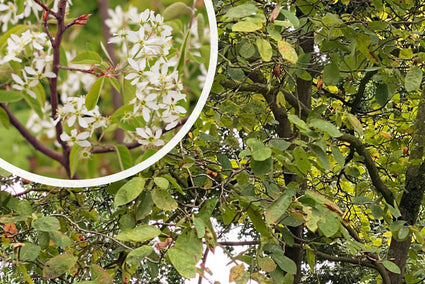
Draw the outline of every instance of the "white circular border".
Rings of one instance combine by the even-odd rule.
[[[216,69],[218,53],[218,41],[217,26],[214,9],[212,4],[212,0],[204,0],[208,16],[210,31],[210,58],[208,71],[206,81],[200,97],[194,109],[186,122],[172,139],[156,153],[144,161],[131,168],[118,173],[99,178],[76,180],[50,178],[35,174],[21,169],[11,164],[0,158],[0,167],[13,174],[31,181],[47,185],[61,187],[92,187],[115,182],[136,174],[147,168],[156,162],[172,150],[187,133],[193,125],[199,116],[206,102],[213,83]]]

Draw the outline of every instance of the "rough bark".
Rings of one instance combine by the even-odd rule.
[[[400,219],[405,220],[408,225],[413,225],[416,223],[419,211],[423,198],[425,187],[425,161],[420,164],[413,164],[408,167],[406,174],[405,191],[402,196],[399,206],[401,215]],[[414,130],[412,134],[412,141],[410,146],[409,161],[419,160],[423,160],[424,156],[425,136],[425,89],[422,93],[418,107],[415,121]],[[392,238],[388,254],[388,258],[398,265],[402,272],[399,274],[390,273],[392,284],[400,284],[404,283],[404,275],[406,271],[406,264],[411,241],[410,237],[403,241],[398,241]]]

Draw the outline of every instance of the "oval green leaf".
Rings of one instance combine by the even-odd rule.
[[[115,196],[114,201],[115,206],[120,206],[128,203],[132,201],[138,197],[142,192],[144,190],[145,180],[144,178],[138,177],[134,177],[129,181],[122,186],[118,191]]]
[[[56,231],[60,229],[60,224],[58,219],[53,217],[47,216],[48,217],[43,217],[35,220],[32,225],[34,229],[35,229],[38,231],[47,232],[51,232]]]
[[[52,279],[60,276],[65,273],[69,271],[71,267],[75,265],[77,261],[77,258],[70,254],[66,253],[65,254],[56,256],[50,259],[44,264],[43,271],[43,277],[46,279]]]
[[[98,101],[102,90],[105,78],[104,76],[100,78],[99,78],[95,81],[86,97],[85,104],[88,110],[90,110],[94,109],[97,104]]]
[[[19,101],[23,99],[23,97],[20,92],[14,91],[12,91],[0,90],[0,103],[11,103]]]
[[[87,51],[77,55],[76,57],[71,60],[71,63],[76,64],[89,64],[87,65],[96,64],[100,64],[102,61],[101,57],[98,54],[98,53],[91,51]]]

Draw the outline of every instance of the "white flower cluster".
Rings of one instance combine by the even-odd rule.
[[[37,17],[40,11],[42,11],[42,7],[41,7],[32,0],[26,0],[23,4],[24,9],[18,14],[19,10],[16,1],[10,1],[0,0],[0,24],[2,32],[6,32],[9,24],[14,25],[21,19],[29,17],[32,11]]]
[[[28,30],[19,35],[13,34],[7,39],[6,55],[2,58],[0,58],[0,65],[12,61],[21,62],[25,59],[31,62],[31,65],[25,67],[17,74],[12,73],[11,75],[14,82],[12,88],[20,91],[24,91],[35,98],[37,94],[31,89],[36,86],[42,78],[54,78],[55,74],[51,70],[51,64],[53,60],[51,44],[46,33],[35,32]]]
[[[160,138],[162,134],[162,127],[168,130],[176,126],[186,109],[178,103],[186,99],[186,95],[182,93],[183,87],[179,79],[179,75],[177,71],[177,57],[169,57],[173,41],[171,36],[172,28],[163,23],[163,17],[148,9],[137,15],[135,7],[130,7],[128,12],[123,12],[120,6],[114,10],[109,10],[110,19],[105,23],[110,27],[114,37],[109,41],[121,47],[121,53],[126,55],[128,64],[126,79],[130,81],[136,88],[135,96],[130,102],[133,107],[133,113],[126,115],[126,120],[130,117],[142,117],[146,124],[145,128],[136,128],[136,140],[143,145],[152,144],[157,146],[165,144]],[[128,136],[133,139],[134,132]]]
[[[66,103],[57,110],[63,123],[71,129],[69,134],[65,130],[61,136],[62,141],[68,142],[71,147],[75,142],[82,147],[90,147],[91,143],[89,140],[93,135],[97,129],[100,129],[108,125],[108,119],[102,116],[97,105],[93,110],[88,110],[85,105],[85,95],[80,97],[69,97]]]

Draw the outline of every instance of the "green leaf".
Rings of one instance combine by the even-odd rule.
[[[66,235],[63,233],[59,231],[52,231],[54,232],[50,232],[49,235],[52,241],[59,247],[64,248],[64,249],[72,244],[72,242],[70,238]]]
[[[199,41],[200,42],[202,42],[205,29],[205,24],[204,15],[201,13],[199,13],[196,18],[197,24],[197,30]]]
[[[275,270],[277,266],[275,262],[269,257],[261,257],[257,259],[259,267],[266,272],[270,273],[271,272]]]
[[[92,278],[94,282],[93,284],[113,284],[113,279],[111,275],[107,272],[100,266],[96,264],[93,264],[90,266],[90,270],[92,274]]]
[[[71,149],[69,158],[70,168],[70,174],[72,178],[76,172],[78,167],[81,162],[81,158],[80,156],[81,152],[81,148],[78,144],[74,144]]]
[[[322,216],[322,217],[317,224],[321,232],[327,237],[331,237],[335,235],[339,230],[340,229],[340,225],[339,216],[335,213],[327,210],[326,215]]]
[[[388,86],[385,84],[377,84],[376,89],[376,93],[375,97],[376,101],[379,105],[383,106],[387,103],[389,99],[389,95]]]
[[[338,128],[331,123],[327,121],[320,119],[312,119],[309,123],[310,126],[325,132],[329,134],[332,137],[338,137],[342,136],[342,134],[338,129]]]
[[[204,203],[204,204],[199,212],[198,217],[202,219],[204,222],[204,224],[208,222],[218,202],[218,198],[214,197],[209,199]]]
[[[168,189],[169,185],[169,181],[165,178],[161,177],[155,177],[154,179],[154,183],[161,189],[165,190]]]
[[[172,264],[179,273],[181,275],[184,277],[189,278],[193,278],[196,276],[197,270],[196,266],[197,262],[197,260],[189,255],[186,251],[173,247],[167,251],[167,255],[170,260]]]
[[[41,250],[41,249],[39,246],[32,243],[28,243],[26,242],[23,247],[21,247],[19,255],[19,260],[26,261],[35,261],[37,258]]]
[[[238,5],[234,7],[229,9],[225,15],[226,17],[230,19],[239,18],[243,18],[249,16],[255,15],[257,11],[257,7],[255,5],[251,4],[241,4],[243,5]]]
[[[95,108],[99,99],[103,86],[105,78],[104,76],[102,77],[97,79],[93,85],[92,86],[86,97],[85,104],[87,108],[89,111]]]
[[[311,167],[311,164],[306,153],[303,148],[298,147],[293,150],[293,154],[295,159],[295,163],[297,167],[303,174],[307,174]]]
[[[6,111],[2,108],[0,108],[0,120],[3,125],[6,129],[9,129],[10,124],[10,120],[8,115]]]
[[[152,254],[154,251],[152,247],[147,245],[144,245],[140,247],[129,252],[126,258],[126,263],[131,264],[129,265],[134,266],[138,267],[141,263],[142,260]]]
[[[51,232],[56,231],[60,229],[60,224],[58,219],[53,217],[47,216],[48,217],[43,217],[35,220],[32,225],[34,229],[35,229],[38,231],[47,232]]]
[[[70,254],[66,253],[65,254],[56,256],[50,259],[44,264],[43,271],[43,277],[46,279],[52,279],[60,276],[69,271],[71,267],[73,267],[76,263],[78,258]]]
[[[32,97],[28,94],[26,93],[22,93],[23,97],[26,102],[30,107],[30,108],[34,110],[41,119],[44,115],[43,111],[40,104],[38,100]]]
[[[258,30],[262,28],[263,26],[263,24],[258,22],[256,23],[245,20],[237,23],[232,26],[232,31],[235,32],[253,32]]]
[[[305,122],[296,115],[290,114],[288,117],[289,121],[296,125],[300,130],[307,130],[309,129]]]
[[[410,92],[415,90],[419,88],[421,84],[422,80],[423,74],[422,70],[418,67],[417,66],[413,66],[407,73],[405,79],[405,85],[406,91]]]
[[[190,257],[196,261],[198,261],[202,258],[203,248],[203,244],[196,234],[196,230],[190,229],[186,229],[182,231],[182,232],[178,237],[175,243],[174,247],[182,250],[186,252]]]
[[[337,85],[340,80],[339,69],[339,67],[334,63],[333,63],[326,66],[325,67],[323,71],[323,80],[326,85],[330,86],[332,85],[333,86]]]
[[[242,57],[246,58],[250,58],[254,55],[256,51],[255,47],[252,43],[248,42],[245,42],[240,46],[239,53]]]
[[[296,274],[297,270],[297,268],[295,262],[286,256],[285,256],[283,251],[281,250],[276,250],[272,252],[271,256],[272,258],[280,268],[281,269],[286,272],[290,274]]]
[[[277,149],[280,151],[284,151],[288,149],[290,147],[291,143],[286,141],[282,139],[271,139],[268,144],[269,144],[270,147]]]
[[[178,204],[168,191],[160,188],[154,188],[152,192],[152,199],[155,204],[159,209],[169,211],[174,210],[178,208]]]
[[[168,21],[170,20],[177,19],[185,15],[190,15],[192,10],[191,9],[191,8],[184,3],[182,2],[176,2],[165,8],[165,9],[162,13],[164,20]]]
[[[363,127],[361,123],[356,116],[350,113],[345,113],[346,117],[347,117],[348,121],[356,132],[360,135],[363,135]]]
[[[23,99],[23,97],[21,94],[21,92],[13,91],[0,90],[0,103],[11,103],[19,101]]]
[[[142,242],[153,239],[161,234],[161,230],[154,226],[148,225],[141,225],[134,228],[127,230],[125,230],[120,233],[116,236],[117,239],[123,241],[129,241]]]
[[[112,77],[107,77],[108,82],[109,82],[114,89],[118,92],[121,92],[121,87],[117,79]]]
[[[273,166],[273,160],[272,158],[268,158],[267,160],[261,161],[252,160],[251,163],[251,168],[256,176],[261,176],[266,174],[269,173]]]
[[[217,159],[218,161],[221,165],[223,170],[232,170],[232,164],[227,155],[220,153],[218,154],[217,155]]]
[[[134,200],[135,199],[141,194],[144,189],[145,183],[145,179],[140,177],[134,177],[120,188],[116,194],[114,199],[114,203],[116,207],[119,206],[126,204]]]
[[[298,28],[300,24],[299,19],[294,14],[287,10],[283,9],[279,12],[283,14],[294,27],[294,28]]]
[[[189,29],[186,33],[183,43],[180,50],[179,59],[177,65],[177,71],[180,73],[182,70],[185,64],[186,50],[187,45],[189,36],[191,34]]]
[[[271,203],[265,210],[265,219],[266,223],[271,224],[277,224],[280,218],[285,212],[292,202],[292,198],[295,196],[296,192],[297,191],[293,188],[287,188],[281,196],[276,200]]]
[[[205,229],[206,225],[204,223],[202,219],[195,216],[193,218],[193,222],[197,235],[199,238],[203,238],[205,235],[206,230]]]
[[[342,167],[345,165],[345,158],[342,154],[337,146],[333,146],[331,149],[333,156],[336,162]]]
[[[98,53],[91,51],[87,51],[79,54],[71,60],[71,63],[76,64],[85,64],[89,65],[96,64],[100,64],[102,61],[101,57],[98,54]]]
[[[384,260],[382,263],[386,269],[387,269],[391,272],[396,274],[400,274],[401,272],[400,267],[399,269],[398,265],[393,262],[388,260]]]
[[[296,64],[298,60],[298,56],[296,51],[295,50],[289,43],[284,40],[281,40],[277,42],[278,44],[278,49],[283,58],[293,64]]]
[[[257,38],[256,43],[257,48],[262,59],[267,62],[271,60],[273,53],[271,44],[266,40],[261,38]]]
[[[257,161],[264,161],[270,158],[272,152],[270,148],[264,145],[262,141],[259,140],[254,138],[249,138],[246,142],[251,151],[251,155],[254,160]]]
[[[232,79],[236,81],[241,81],[246,77],[245,74],[241,68],[228,68],[227,70],[230,77]]]
[[[404,241],[409,237],[410,231],[409,227],[407,226],[402,226],[399,230],[397,236],[397,241]]]
[[[119,164],[120,165],[120,169],[123,170],[130,168],[133,166],[133,162],[131,154],[129,150],[126,146],[122,145],[117,145],[115,146]]]
[[[314,153],[315,153],[319,160],[321,165],[325,170],[329,170],[331,166],[330,165],[327,155],[323,150],[322,148],[316,145],[312,145],[312,149]]]

